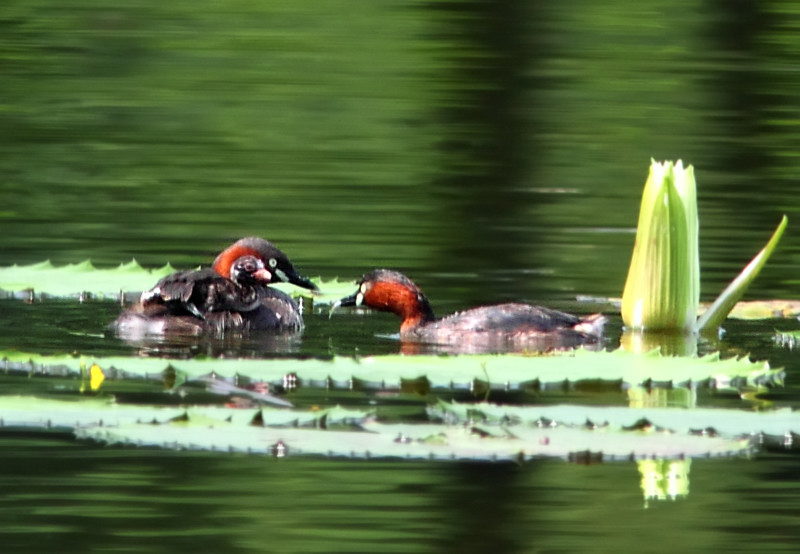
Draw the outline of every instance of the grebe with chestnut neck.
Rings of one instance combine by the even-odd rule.
[[[286,255],[270,242],[258,237],[247,237],[237,241],[219,254],[210,268],[177,272],[164,277],[150,290],[143,292],[138,302],[120,315],[112,326],[121,338],[139,338],[143,336],[178,334],[184,335],[221,334],[232,331],[300,332],[303,328],[303,320],[299,307],[289,295],[267,285],[278,282],[286,282],[315,291],[317,286],[296,271]]]
[[[459,352],[497,352],[558,349],[598,343],[601,339],[606,318],[600,314],[581,317],[549,308],[520,303],[509,303],[473,308],[437,319],[427,298],[422,291],[411,279],[396,271],[385,269],[376,269],[363,276],[355,293],[336,302],[333,309],[342,306],[363,306],[396,314],[401,318],[400,341],[446,346],[445,350]]]

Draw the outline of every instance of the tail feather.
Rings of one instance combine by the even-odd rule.
[[[583,318],[579,323],[574,326],[575,330],[590,336],[593,336],[598,338],[602,336],[607,319],[602,313],[596,313]]]

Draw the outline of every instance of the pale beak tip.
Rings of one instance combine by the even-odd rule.
[[[331,319],[333,314],[335,310],[341,306],[341,302],[342,301],[338,300],[337,301],[333,303],[329,312],[329,320]]]

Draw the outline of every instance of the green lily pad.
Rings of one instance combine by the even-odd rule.
[[[336,407],[311,411],[267,409],[242,409],[201,406],[173,407],[118,404],[108,399],[84,398],[61,400],[23,396],[0,397],[0,425],[6,429],[27,428],[70,430],[78,437],[102,442],[179,449],[243,452],[276,455],[321,455],[372,458],[385,457],[450,460],[461,459],[522,461],[535,457],[574,459],[589,456],[594,460],[666,459],[737,455],[749,452],[752,446],[750,438],[727,438],[653,430],[632,430],[610,426],[589,428],[585,425],[536,426],[523,423],[503,425],[486,419],[481,423],[380,423],[365,412]],[[462,408],[458,405],[441,404],[443,408],[454,412]],[[490,411],[501,408],[478,404],[476,410]],[[565,412],[579,412],[579,407],[564,407]],[[345,427],[333,430],[330,426],[337,423]]]
[[[741,301],[736,304],[733,309],[728,315],[729,318],[748,320],[768,319],[779,318],[793,318],[800,315],[800,301],[792,300],[762,300],[760,301]]]
[[[210,425],[221,424],[232,424],[242,426],[318,426],[324,418],[326,425],[340,424],[347,425],[362,422],[369,416],[369,412],[348,409],[338,406],[310,411],[291,410],[263,407],[246,409],[216,406],[159,406],[119,404],[111,398],[75,397],[68,399],[56,399],[31,396],[0,396],[0,427],[27,427],[51,429],[74,429],[82,427],[115,427],[133,423],[156,424],[190,420],[198,424]]]
[[[757,320],[781,318],[795,318],[800,316],[800,301],[785,299],[776,299],[772,300],[762,300],[738,301],[728,315],[728,319],[751,320]],[[622,298],[607,297],[581,296],[577,298],[580,303],[597,305],[593,309],[597,311],[609,311],[620,308]],[[701,303],[698,312],[699,317],[710,307],[711,303]]]
[[[28,298],[54,297],[75,298],[93,297],[118,299],[122,296],[129,301],[136,299],[141,292],[152,288],[159,279],[175,271],[170,264],[154,269],[145,269],[134,260],[111,269],[99,269],[92,265],[91,261],[87,260],[83,262],[56,267],[48,261],[25,266],[14,265],[0,268],[0,289],[15,297]],[[303,296],[311,298],[318,303],[326,304],[331,303],[352,292],[354,285],[353,281],[340,281],[336,279],[324,282],[320,277],[311,280],[319,287],[318,293],[296,287],[290,284],[279,283],[274,286],[294,296]]]
[[[79,263],[56,267],[49,261],[23,266],[0,267],[0,289],[18,296],[28,297],[38,295],[58,297],[77,297],[87,295],[102,298],[119,298],[121,294],[136,293],[149,289],[161,278],[176,270],[168,264],[160,268],[149,270],[142,268],[135,260],[112,269],[97,269],[89,260]]]
[[[303,288],[300,288],[288,283],[276,283],[269,286],[282,290],[282,291],[296,297],[300,296],[312,299],[315,304],[332,304],[343,297],[352,293],[356,285],[355,281],[351,280],[342,281],[337,278],[329,280],[324,280],[319,276],[310,280],[318,286],[319,290],[314,292]]]
[[[772,369],[767,362],[752,362],[744,358],[721,359],[717,353],[701,357],[664,357],[655,351],[645,354],[635,354],[620,350],[609,352],[578,349],[570,352],[536,356],[519,354],[491,355],[421,356],[386,355],[360,358],[338,357],[331,359],[277,359],[265,360],[243,359],[215,359],[169,360],[136,357],[48,356],[12,351],[0,352],[6,369],[32,373],[69,372],[79,373],[81,369],[96,364],[110,377],[140,377],[160,379],[167,368],[187,378],[198,378],[212,374],[224,377],[242,376],[267,382],[271,385],[282,385],[285,375],[295,375],[301,386],[351,388],[356,380],[362,388],[379,390],[401,388],[404,381],[426,379],[431,388],[471,390],[476,381],[488,384],[489,389],[515,389],[524,385],[557,386],[587,380],[622,382],[632,385],[647,384],[651,386],[681,386],[709,384],[719,388],[769,385],[782,383],[784,372],[779,369]]]
[[[76,430],[77,437],[104,442],[167,448],[269,454],[274,456],[299,455],[446,460],[500,460],[521,461],[541,457],[572,459],[594,452],[603,461],[642,459],[675,459],[679,458],[741,455],[750,452],[751,441],[666,433],[608,432],[569,428],[557,429],[527,428],[504,434],[490,434],[477,427],[420,424],[398,426],[373,423],[364,431],[340,431],[282,428],[235,427],[229,424],[212,427],[171,424],[163,425],[128,424],[113,428],[105,427],[80,428]]]
[[[644,422],[653,427],[683,434],[701,432],[736,437],[762,433],[781,437],[792,433],[800,435],[800,414],[788,408],[761,412],[708,408],[654,408],[606,407],[571,405],[541,406],[506,406],[488,403],[468,404],[441,401],[429,409],[431,416],[450,422],[479,423],[501,425],[515,424],[533,426],[569,425],[574,426],[584,425],[619,429],[642,427]]]

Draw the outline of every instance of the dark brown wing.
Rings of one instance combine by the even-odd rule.
[[[513,303],[477,308],[454,314],[416,329],[401,338],[405,340],[418,341],[450,346],[445,351],[466,353],[561,349],[599,342],[605,321],[603,315],[597,314],[583,318],[556,310],[524,304]]]
[[[162,279],[153,288],[142,295],[142,305],[164,305],[171,315],[191,315],[205,320],[211,312],[217,313],[226,311],[245,312],[258,308],[261,291],[265,289],[260,286],[242,286],[218,275],[215,271],[210,269],[177,272]]]
[[[436,323],[456,331],[509,333],[522,332],[528,332],[551,333],[572,328],[581,322],[580,318],[574,315],[548,308],[518,303],[511,303],[475,308],[448,316]]]
[[[141,299],[142,305],[146,309],[155,305],[164,306],[171,315],[192,315],[202,319],[207,307],[210,288],[218,281],[229,281],[221,277],[211,269],[207,269],[182,271],[171,274],[163,278],[151,289],[143,293]]]
[[[302,330],[304,325],[302,316],[297,304],[290,296],[283,292],[274,288],[264,287],[261,291],[260,301],[257,309],[241,313],[251,330],[268,330],[284,332],[296,332]]]

